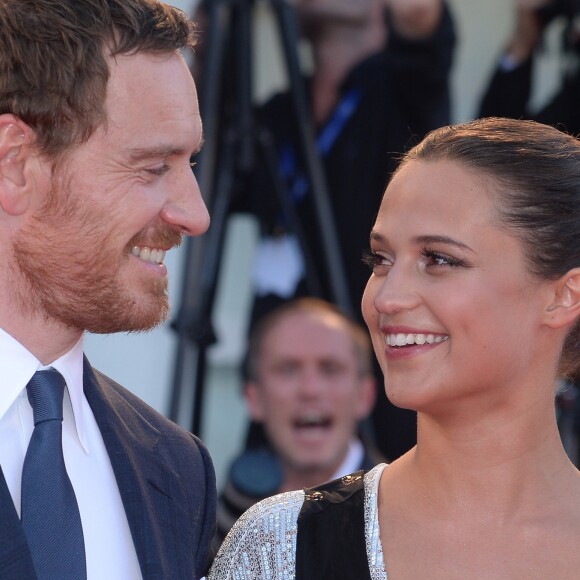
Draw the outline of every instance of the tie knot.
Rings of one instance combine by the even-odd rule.
[[[63,397],[65,384],[65,380],[59,372],[54,369],[50,369],[42,371],[37,371],[33,376],[27,386],[27,392],[30,403],[33,409],[34,422],[35,426],[43,421],[54,420],[62,421],[63,417]]]

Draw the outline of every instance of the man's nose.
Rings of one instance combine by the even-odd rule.
[[[210,217],[206,206],[201,194],[197,180],[190,168],[183,170],[180,176],[171,186],[174,190],[168,199],[161,212],[162,219],[186,235],[193,236],[199,236],[206,232],[210,223]]]
[[[306,368],[302,374],[300,384],[300,391],[303,396],[310,396],[308,397],[316,396],[321,393],[324,387],[324,382],[321,371],[315,368]]]

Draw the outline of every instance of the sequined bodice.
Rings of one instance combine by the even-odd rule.
[[[294,580],[297,530],[297,521],[304,499],[304,492],[300,490],[280,494],[266,499],[254,505],[239,519],[226,538],[219,551],[208,576],[208,580]],[[364,504],[365,530],[365,540],[370,573],[372,580],[387,580],[383,559],[378,518],[378,485],[385,463],[375,467],[364,476],[365,499]]]

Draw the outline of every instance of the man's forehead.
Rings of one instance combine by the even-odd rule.
[[[171,52],[160,54],[145,52],[137,52],[132,54],[118,55],[108,60],[110,74],[107,87],[107,97],[105,102],[110,106],[122,104],[126,101],[128,107],[141,107],[150,100],[164,99],[169,106],[183,106],[186,99],[195,112],[199,112],[197,105],[197,93],[193,79],[183,57],[177,52]]]
[[[110,59],[111,71],[105,103],[107,120],[102,129],[109,140],[113,140],[127,150],[129,160],[166,157],[183,153],[194,154],[199,151],[204,138],[194,81],[182,57],[177,52],[160,55],[142,52],[129,55],[122,55]],[[158,154],[164,148],[167,154]]]
[[[346,325],[337,317],[318,313],[298,312],[289,314],[279,321],[264,335],[262,345],[262,356],[276,356],[277,358],[290,357],[337,359],[343,358],[354,350],[354,340]]]
[[[346,335],[348,334],[348,329],[346,323],[336,314],[332,312],[309,310],[294,310],[286,313],[277,320],[272,326],[267,334],[273,334],[291,327],[298,333],[303,329],[305,334],[310,333],[313,326],[322,330],[337,331]]]

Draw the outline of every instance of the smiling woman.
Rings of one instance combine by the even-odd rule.
[[[577,577],[580,561],[575,548],[580,532],[580,475],[569,460],[561,444],[554,413],[556,381],[578,354],[580,307],[580,144],[575,138],[534,122],[491,119],[438,129],[406,155],[387,187],[371,236],[371,248],[365,258],[372,271],[361,305],[384,376],[387,395],[395,405],[418,411],[418,445],[392,464],[305,492],[291,492],[249,510],[218,556],[214,570],[234,570],[238,556],[258,571],[275,570],[269,577],[314,578],[468,578]],[[256,531],[271,530],[270,544],[254,549],[250,541]],[[282,551],[283,563],[275,561]]]

